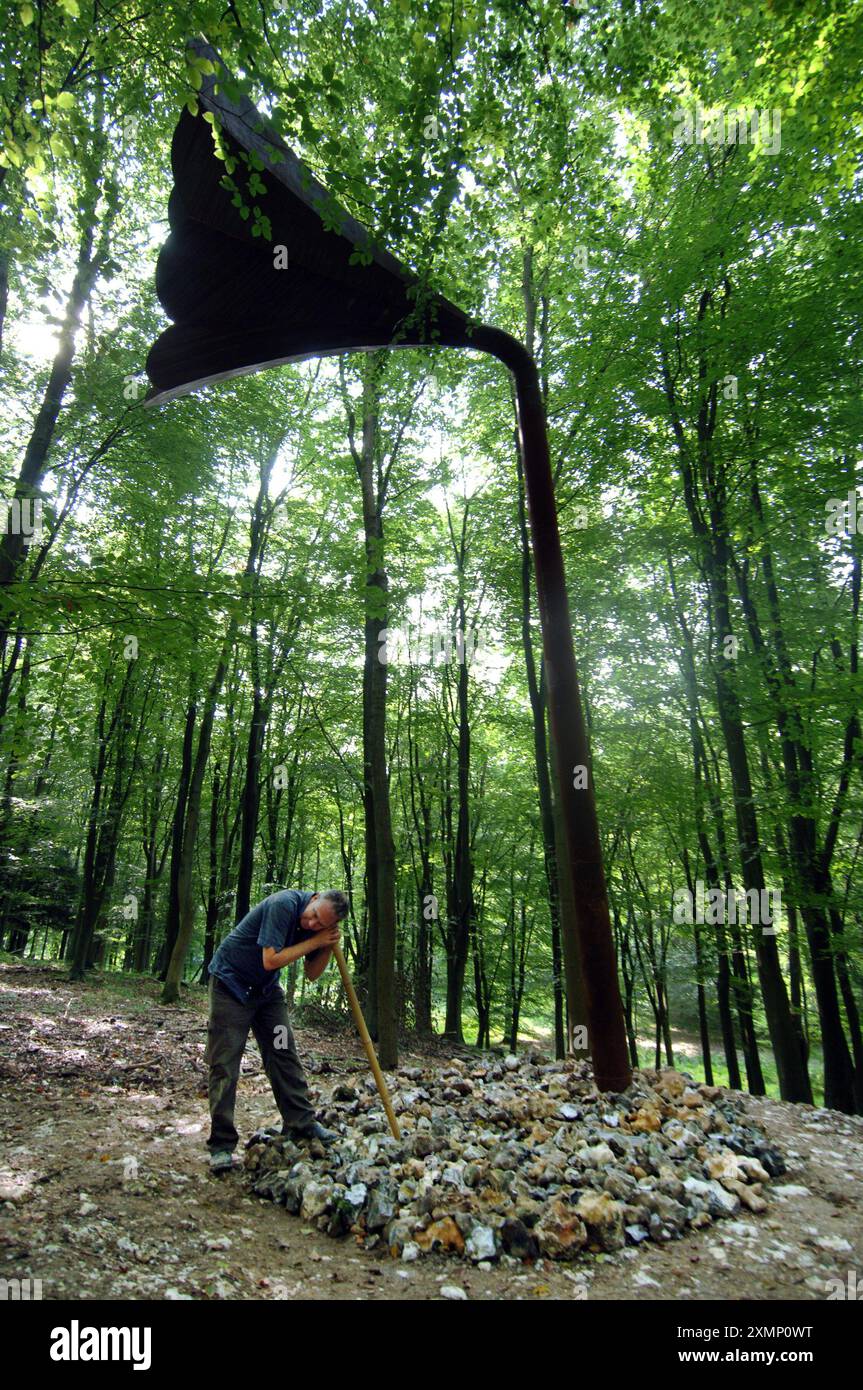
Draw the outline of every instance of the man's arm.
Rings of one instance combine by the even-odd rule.
[[[323,972],[326,968],[332,955],[332,947],[323,947],[317,952],[315,960],[307,959],[304,966],[306,978],[310,981],[316,980]]]
[[[319,934],[278,951],[274,947],[268,946],[263,948],[262,956],[264,968],[269,971],[281,969],[320,947],[322,943]]]

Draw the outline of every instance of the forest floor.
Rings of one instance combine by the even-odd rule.
[[[243,1169],[214,1179],[207,1168],[206,999],[203,990],[189,990],[179,1006],[162,1006],[153,980],[104,975],[73,986],[62,967],[6,962],[0,972],[0,1278],[41,1279],[43,1299],[430,1299],[457,1287],[470,1299],[626,1299],[819,1300],[828,1297],[831,1279],[863,1285],[863,1120],[821,1109],[744,1096],[745,1117],[759,1124],[784,1155],[789,1171],[765,1188],[768,1211],[717,1222],[678,1240],[579,1258],[573,1262],[497,1263],[484,1270],[452,1255],[432,1253],[407,1265],[381,1249],[363,1251],[352,1238],[332,1239],[274,1203],[252,1195]],[[296,1036],[314,1097],[316,1077],[366,1073],[367,1063],[355,1032],[297,1027]],[[242,1137],[279,1120],[253,1039],[249,1039],[239,1091],[237,1121]],[[474,1052],[433,1043],[421,1052],[405,1045],[399,1064],[425,1067]]]

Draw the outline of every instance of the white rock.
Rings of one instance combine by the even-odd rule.
[[[475,1261],[493,1259],[495,1255],[495,1244],[493,1231],[489,1227],[482,1225],[476,1225],[471,1231],[465,1243],[465,1252],[467,1256]]]
[[[757,1159],[747,1156],[738,1156],[738,1170],[744,1174],[744,1180],[750,1182],[770,1182],[770,1176],[762,1165]]]
[[[578,1151],[578,1155],[587,1165],[601,1167],[614,1162],[614,1153],[606,1143],[600,1143],[594,1146],[586,1146]]]
[[[711,1184],[706,1181],[692,1177],[688,1177],[683,1180],[683,1185],[685,1190],[693,1195],[698,1196],[707,1197],[712,1190]]]
[[[331,1188],[323,1184],[312,1181],[307,1183],[303,1190],[301,1213],[302,1218],[307,1221],[312,1220],[326,1211],[331,1197]]]
[[[727,1190],[718,1182],[714,1181],[709,1185],[716,1201],[728,1215],[734,1215],[739,1211],[740,1205],[740,1201],[736,1194]]]
[[[724,1225],[724,1230],[747,1239],[755,1239],[759,1229],[754,1226],[742,1221],[729,1221]]]
[[[833,1236],[819,1236],[816,1242],[820,1248],[836,1252],[845,1253],[851,1251],[853,1247],[847,1240],[841,1237]]]

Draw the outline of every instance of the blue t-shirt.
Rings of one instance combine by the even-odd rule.
[[[222,941],[209,965],[209,973],[216,976],[242,1003],[271,994],[278,985],[280,970],[267,971],[262,963],[263,948],[270,946],[279,951],[313,935],[301,927],[300,918],[315,893],[306,891],[282,890],[271,895],[253,908]],[[310,959],[317,955],[316,950],[305,957]]]

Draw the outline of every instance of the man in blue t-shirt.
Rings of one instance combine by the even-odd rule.
[[[217,1172],[232,1167],[238,1134],[233,1121],[241,1061],[251,1027],[283,1121],[282,1133],[294,1138],[317,1138],[331,1144],[337,1136],[317,1122],[291,1029],[284,994],[278,983],[280,969],[305,955],[306,978],[313,981],[323,972],[339,939],[338,923],[348,915],[348,900],[338,889],[317,893],[285,890],[274,893],[249,911],[221,943],[210,965],[210,1008],[205,1059],[209,1067],[210,1136],[208,1140],[211,1170]]]

